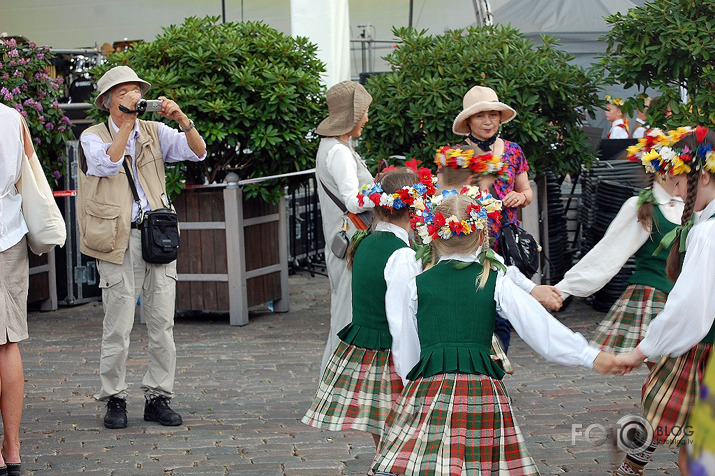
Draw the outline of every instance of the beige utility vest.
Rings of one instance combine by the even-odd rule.
[[[129,241],[132,207],[134,201],[126,173],[123,166],[116,175],[105,177],[87,176],[86,160],[81,150],[78,171],[77,213],[80,233],[80,251],[88,256],[118,264],[122,263]],[[163,207],[162,196],[165,191],[165,169],[158,136],[158,122],[138,120],[139,134],[136,144],[136,159],[138,180],[147,198],[152,211]],[[104,143],[112,143],[114,131],[110,134],[107,123],[100,123],[87,129],[83,134],[96,134]]]

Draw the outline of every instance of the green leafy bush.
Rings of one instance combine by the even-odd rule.
[[[556,40],[543,36],[543,46],[536,47],[517,30],[506,26],[490,26],[451,31],[441,35],[431,36],[413,29],[395,29],[393,33],[403,41],[386,59],[391,65],[391,72],[370,77],[366,86],[374,99],[370,112],[370,121],[364,129],[361,151],[373,166],[377,160],[396,154],[419,159],[431,164],[435,151],[439,146],[461,142],[463,137],[452,134],[452,122],[462,108],[462,97],[473,85],[484,85],[494,89],[501,100],[515,109],[518,114],[515,120],[505,124],[502,137],[518,143],[524,150],[532,170],[539,175],[549,169],[558,174],[577,171],[582,163],[589,164],[593,156],[580,129],[584,113],[592,114],[603,104],[599,98],[600,78],[569,62],[573,57],[557,49]]]
[[[715,20],[715,0],[652,0],[639,7],[630,9],[625,15],[619,13],[605,19],[613,27],[606,37],[608,46],[602,62],[608,73],[607,80],[613,82],[621,82],[627,87],[635,85],[641,90],[648,88],[662,94],[661,100],[647,111],[651,124],[674,126],[686,124],[715,124]],[[637,106],[642,107],[642,98],[629,98],[624,106],[630,113]],[[686,105],[681,102],[680,87],[687,89],[690,102]],[[674,114],[668,119],[662,114],[667,105]]]
[[[291,38],[260,22],[219,23],[219,17],[203,17],[189,17],[182,24],[167,27],[151,42],[136,44],[126,51],[110,55],[107,63],[94,72],[97,78],[112,66],[123,64],[132,67],[140,77],[153,84],[147,97],[155,98],[162,95],[175,100],[186,114],[192,119],[207,144],[208,156],[203,163],[189,163],[168,172],[172,188],[177,189],[183,176],[188,184],[221,181],[229,171],[237,172],[242,179],[274,175],[307,169],[313,165],[317,144],[316,137],[311,133],[324,115],[324,90],[319,77],[324,68],[316,55],[316,46],[303,37]],[[259,195],[268,200],[276,201],[285,182],[271,181],[246,187],[245,192],[249,197]],[[99,119],[103,115],[95,109],[94,116]]]
[[[0,43],[0,101],[17,110],[25,117],[32,135],[36,152],[51,186],[55,189],[64,170],[65,150],[65,142],[74,138],[70,127],[70,121],[60,109],[57,100],[61,93],[62,78],[52,78],[49,73],[50,61],[53,56],[49,46],[39,47],[33,42],[17,44],[16,39],[2,39]]]

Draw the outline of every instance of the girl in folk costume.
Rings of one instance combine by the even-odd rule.
[[[437,174],[439,186],[443,194],[464,193],[468,191],[470,196],[476,197],[476,193],[490,191],[495,181],[500,178],[505,178],[507,167],[505,162],[490,153],[475,155],[477,150],[468,148],[463,149],[458,146],[445,146],[437,150],[435,160],[438,169]],[[545,307],[550,310],[559,310],[562,301],[558,290],[553,286],[537,285],[524,275],[514,266],[508,266],[507,271],[507,277],[511,278],[518,286],[533,296]]]
[[[337,334],[341,340],[329,360],[312,404],[301,421],[316,428],[334,431],[351,429],[370,432],[377,444],[391,406],[400,394],[403,384],[395,370],[391,350],[396,330],[388,326],[388,316],[404,298],[399,294],[405,287],[398,285],[421,272],[421,264],[417,261],[414,250],[409,246],[408,233],[410,229],[410,206],[419,206],[425,193],[435,193],[432,174],[426,168],[419,171],[422,182],[416,183],[419,177],[410,169],[397,169],[381,176],[376,184],[362,187],[358,197],[361,206],[367,203],[374,204],[372,232],[359,233],[354,237],[348,252],[348,264],[352,270],[352,321]]]
[[[605,98],[608,103],[606,109],[606,119],[611,123],[611,127],[607,135],[607,139],[625,139],[629,138],[629,128],[628,119],[624,114],[621,109],[623,105],[623,100],[619,98],[614,98],[607,94]]]
[[[409,381],[389,416],[372,468],[378,474],[438,474],[442,475],[487,474],[536,475],[538,470],[525,448],[524,440],[513,418],[509,398],[501,379],[505,373],[488,356],[495,315],[498,310],[507,316],[520,336],[536,351],[550,360],[567,365],[580,365],[603,372],[619,370],[614,357],[589,346],[584,338],[565,327],[540,306],[538,302],[504,276],[503,267],[487,244],[487,213],[501,206],[488,193],[475,200],[460,194],[444,198],[433,211],[429,207],[414,226],[424,241],[431,242],[440,256],[439,262],[405,284],[409,299],[402,301],[403,333],[392,337],[404,348],[420,346],[419,360],[399,362],[398,369],[412,368],[407,375]]]
[[[689,419],[696,398],[700,391],[700,383],[715,335],[715,272],[715,155],[715,133],[699,125],[696,129],[680,128],[674,133],[683,137],[671,146],[644,152],[641,159],[666,172],[687,174],[687,193],[681,225],[663,239],[664,246],[672,245],[666,269],[669,278],[675,282],[662,312],[653,319],[643,339],[633,351],[618,356],[618,361],[630,367],[637,367],[647,358],[662,356],[650,373],[642,392],[642,411],[654,431],[642,435],[645,447],[649,441],[682,446],[678,461],[682,473],[686,469],[686,452],[683,446],[690,434]],[[642,466],[626,465],[618,469],[615,474],[643,474]],[[693,211],[700,212],[699,217],[694,217]]]
[[[635,271],[628,281],[629,285],[599,325],[590,343],[604,350],[617,353],[630,351],[641,341],[652,318],[661,311],[672,286],[665,274],[666,253],[653,254],[666,234],[672,231],[680,222],[683,211],[683,200],[676,195],[680,193],[680,184],[685,180],[679,175],[665,174],[645,163],[647,168],[650,185],[637,196],[627,200],[609,226],[603,237],[579,262],[568,271],[556,286],[564,300],[570,295],[582,297],[589,296],[599,290],[614,277],[633,254],[636,261]],[[655,150],[671,145],[681,137],[677,134],[669,136],[654,128],[638,145],[629,148],[629,159],[640,162],[644,149]]]
[[[476,149],[450,145],[439,148],[436,152],[435,157],[439,187],[442,194],[447,196],[458,193],[467,193],[474,198],[483,191],[489,191],[497,178],[506,178],[506,165],[500,158],[488,153],[475,155]],[[546,308],[552,310],[558,310],[561,305],[561,300],[558,292],[554,286],[537,285],[527,278],[514,266],[508,266],[506,275],[511,279],[522,289],[533,296]],[[493,333],[492,344],[493,358],[501,364],[506,373],[513,374],[513,369],[499,338]]]

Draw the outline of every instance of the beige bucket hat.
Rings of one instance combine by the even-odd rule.
[[[465,95],[463,99],[463,109],[455,119],[453,125],[453,133],[461,135],[468,135],[470,131],[466,121],[473,115],[479,112],[488,111],[500,111],[501,115],[501,125],[510,121],[516,116],[516,111],[505,104],[499,101],[497,94],[490,88],[482,86],[474,86]]]
[[[319,135],[330,137],[339,136],[347,133],[351,131],[359,121],[367,110],[372,101],[372,97],[361,84],[351,81],[343,81],[331,87],[327,93],[327,101],[329,112],[329,116],[319,124],[316,130]]]
[[[135,82],[140,84],[142,95],[144,95],[151,87],[150,83],[139,78],[137,74],[129,66],[116,66],[107,71],[97,82],[97,89],[100,91],[94,101],[95,106],[103,110],[107,110],[102,101],[102,96],[113,87],[122,83]]]

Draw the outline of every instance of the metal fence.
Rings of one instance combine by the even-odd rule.
[[[290,271],[304,270],[309,271],[311,275],[318,274],[326,275],[324,254],[325,246],[320,209],[316,184],[315,175],[310,175],[286,197],[288,211],[289,261]]]

